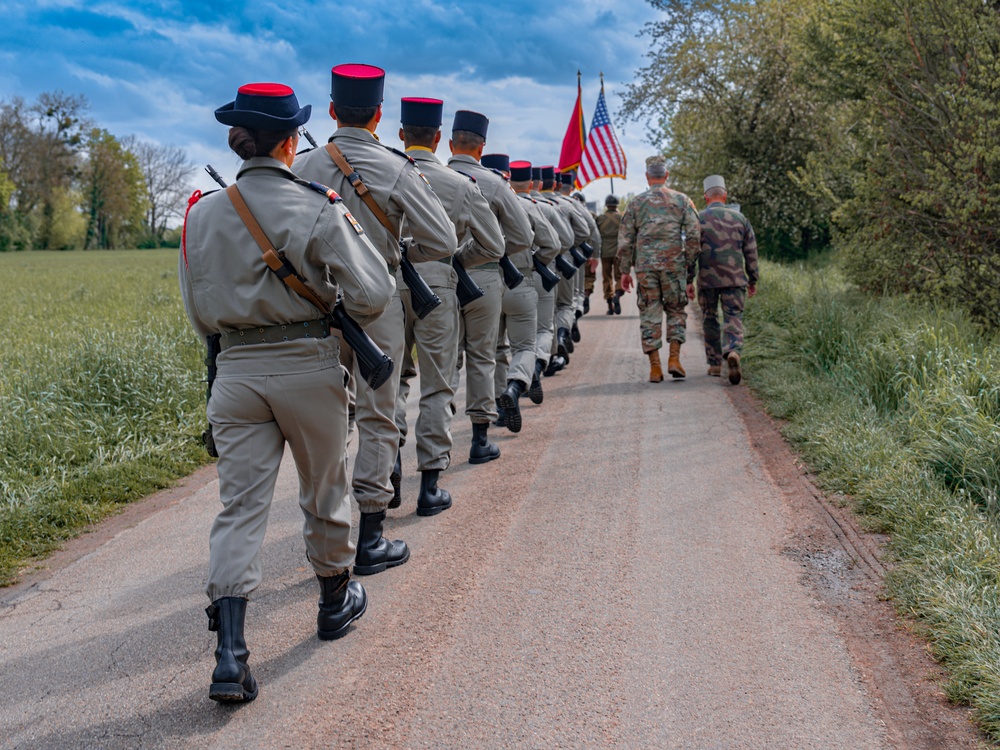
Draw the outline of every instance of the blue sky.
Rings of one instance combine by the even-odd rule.
[[[616,194],[644,189],[643,159],[651,151],[642,122],[627,122],[617,114],[625,84],[643,64],[649,39],[637,36],[644,23],[658,15],[644,1],[626,0],[613,4],[591,0],[456,2],[441,0],[325,2],[275,0],[247,3],[171,0],[149,1],[5,0],[0,33],[0,98],[18,95],[32,101],[41,92],[59,90],[88,97],[91,118],[117,136],[133,134],[144,139],[183,147],[199,168],[192,187],[215,187],[199,167],[209,161],[229,179],[240,162],[225,146],[226,128],[215,121],[212,111],[233,98],[238,85],[251,81],[278,81],[294,86],[301,104],[313,103],[313,118],[307,126],[316,138],[326,138],[334,127],[327,114],[331,66],[346,62],[366,62],[387,69],[385,115],[378,132],[385,143],[396,146],[400,96],[431,96],[445,100],[446,128],[455,109],[483,111],[491,120],[487,149],[540,163],[555,163],[576,96],[576,70],[583,72],[583,105],[588,128],[599,90],[598,75],[602,70],[613,123],[629,160],[629,180],[615,180]],[[602,179],[585,189],[588,199],[603,199],[611,185]]]

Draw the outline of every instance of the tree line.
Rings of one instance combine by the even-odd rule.
[[[650,134],[670,159],[674,184],[692,195],[700,195],[702,177],[722,173],[754,225],[765,253],[776,259],[797,259],[831,246],[836,248],[851,279],[863,289],[880,293],[909,293],[931,300],[959,304],[989,330],[1000,328],[1000,6],[997,0],[646,0],[663,14],[643,31],[651,39],[650,61],[627,91],[625,115],[650,119]]]
[[[50,91],[29,103],[19,96],[0,101],[0,252],[33,249],[101,249],[131,247],[160,247],[177,241],[169,226],[182,216],[193,166],[181,148],[143,141],[133,136],[119,137],[96,125],[87,115],[88,106],[85,97]]]

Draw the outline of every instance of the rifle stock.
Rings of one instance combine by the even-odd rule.
[[[411,304],[416,315],[419,319],[423,319],[434,309],[441,304],[440,298],[434,293],[426,282],[419,274],[413,264],[408,258],[404,244],[400,242],[401,260],[400,267],[404,281],[411,293]]]
[[[505,286],[511,290],[517,287],[524,279],[524,275],[513,263],[508,256],[504,255],[500,260],[499,265],[502,272]]]
[[[559,277],[538,258],[534,256],[532,257],[535,272],[539,274],[543,287],[546,292],[550,291],[559,283]]]

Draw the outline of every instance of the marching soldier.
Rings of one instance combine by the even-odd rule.
[[[742,315],[746,297],[754,297],[759,276],[756,239],[750,222],[735,208],[727,203],[727,193],[724,178],[718,174],[704,179],[704,195],[707,206],[699,215],[701,231],[698,265],[698,300],[703,316],[703,329],[709,376],[720,376],[723,358],[727,362],[730,382],[736,386],[742,379],[740,356],[743,340]],[[688,271],[687,297],[694,300],[694,265]],[[718,309],[721,303],[724,326],[719,326]]]
[[[525,201],[525,208],[534,233],[531,283],[535,288],[537,299],[533,355],[534,363],[530,384],[526,394],[533,403],[541,405],[544,395],[541,384],[542,373],[548,365],[553,339],[554,293],[544,287],[540,273],[534,267],[535,259],[544,267],[550,267],[560,249],[560,238],[546,217],[542,207],[531,195],[532,181],[532,166],[527,160],[510,163],[511,187],[519,197]]]
[[[451,257],[457,248],[454,227],[439,199],[408,156],[380,144],[374,132],[382,116],[384,70],[371,65],[347,64],[333,67],[330,115],[338,127],[327,145],[304,153],[295,160],[295,170],[305,178],[331,185],[340,195],[384,257],[390,272],[395,274],[400,264],[400,224],[405,217],[410,238],[406,251],[411,262]],[[359,440],[352,487],[362,515],[355,572],[361,574],[375,573],[408,560],[409,552],[404,543],[384,540],[381,535],[386,510],[394,494],[390,478],[399,449],[399,430],[394,422],[400,370],[397,366],[388,382],[374,391],[355,373],[357,392],[355,409]],[[365,331],[397,364],[403,360],[405,315],[398,291],[386,313]],[[451,495],[437,486],[438,470],[423,472],[417,510],[419,515],[431,515],[451,507]],[[345,362],[352,366],[353,352],[345,351]]]
[[[497,418],[494,397],[494,378],[496,347],[502,303],[502,277],[497,263],[490,262],[471,270],[469,274],[484,292],[484,296],[468,304],[461,310],[459,347],[460,355],[464,354],[467,390],[466,413],[472,421],[473,441],[470,451],[470,464],[485,463],[500,456],[499,447],[488,440],[488,425]],[[475,179],[498,221],[504,237],[506,254],[510,256],[530,248],[533,237],[528,219],[520,202],[502,177],[480,163],[486,140],[489,121],[483,114],[460,109],[455,116],[450,144],[452,158],[447,162],[450,168]],[[501,393],[502,402],[515,405],[520,394],[515,381]],[[454,379],[456,389],[460,374],[456,368]]]
[[[233,187],[205,196],[189,208],[179,262],[180,287],[189,320],[201,337],[219,335],[217,370],[207,410],[218,455],[219,492],[223,507],[212,526],[208,580],[210,629],[217,632],[216,664],[209,693],[211,700],[229,702],[253,701],[259,688],[250,670],[244,628],[247,599],[261,583],[260,551],[285,442],[291,450],[300,480],[299,502],[305,518],[306,555],[321,585],[317,632],[320,639],[339,639],[365,611],[368,599],[360,583],[349,580],[355,550],[351,542],[351,506],[347,475],[348,373],[339,360],[339,338],[331,334],[325,312],[269,271],[262,255],[272,242],[321,303],[332,309],[341,291],[345,308],[360,325],[371,325],[391,302],[394,285],[383,259],[342,203],[313,188],[290,171],[298,143],[297,128],[308,120],[312,107],[300,107],[291,87],[265,82],[241,86],[234,101],[215,111],[217,120],[230,126],[229,145],[244,161]]]
[[[680,361],[680,349],[686,338],[686,303],[685,284],[689,270],[700,251],[700,228],[697,211],[689,197],[664,186],[668,173],[664,157],[656,155],[646,159],[646,176],[649,189],[630,200],[621,221],[618,257],[622,274],[622,287],[628,293],[633,285],[630,273],[635,268],[643,350],[650,360],[650,382],[662,382],[663,374],[658,351],[662,346],[662,326],[665,311],[667,319],[667,338],[670,344],[668,371],[674,378],[684,378],[685,372]]]
[[[499,415],[495,424],[506,427],[512,432],[520,432],[522,423],[518,397],[529,390],[535,365],[535,339],[537,327],[538,294],[530,280],[533,268],[532,249],[537,241],[537,233],[530,213],[526,211],[533,237],[531,247],[508,257],[526,279],[512,290],[503,285],[494,380],[494,391]],[[509,181],[511,165],[506,154],[492,154],[482,156],[481,165],[497,171]]]
[[[607,315],[621,314],[620,298],[624,292],[621,286],[621,274],[617,258],[617,249],[618,234],[621,222],[621,216],[618,211],[619,201],[615,195],[608,195],[605,200],[605,213],[595,219],[601,235],[601,250],[602,290],[608,306]]]
[[[411,352],[415,344],[419,363],[420,393],[419,414],[415,425],[418,470],[423,473],[448,469],[453,442],[450,428],[452,417],[451,405],[454,395],[452,380],[457,364],[459,325],[459,306],[456,294],[456,275],[451,259],[446,257],[439,262],[418,263],[421,275],[443,302],[422,319],[416,317],[408,289],[404,289],[402,296],[406,310],[406,330],[404,362],[396,411],[396,422],[404,439],[407,431],[405,416],[409,382],[414,372]],[[504,241],[496,219],[474,180],[446,167],[435,155],[441,139],[443,101],[437,99],[405,98],[401,102],[401,128],[399,134],[407,153],[416,163],[441,201],[453,223],[460,250],[455,257],[467,269],[489,262],[495,262],[504,254]]]
[[[542,192],[545,182],[543,178],[543,167],[532,167],[532,186],[530,194],[556,233],[559,240],[559,249],[554,256],[567,253],[573,245],[574,239],[573,229],[563,214],[554,204],[551,196],[545,197]],[[548,363],[544,373],[548,377],[553,376],[564,368],[569,362],[569,348],[572,344],[568,330],[564,329],[562,337],[557,336],[558,319],[556,313],[558,287],[552,291],[553,318],[550,327],[553,335],[546,337],[550,348],[543,354]],[[555,270],[555,256],[551,269]],[[542,357],[540,348],[537,356]],[[560,277],[560,284],[564,281]]]
[[[582,194],[577,194],[578,198],[571,195],[575,182],[575,172],[568,171],[560,174],[560,197],[569,204],[581,219],[585,222],[591,234],[587,240],[577,241],[582,252],[584,243],[588,243],[595,254],[599,246],[600,236],[594,218],[586,206]],[[593,289],[594,274],[598,263],[597,257],[590,257],[584,267],[584,273],[577,273],[575,292],[576,307],[574,324],[571,330],[572,341],[579,343],[582,338],[578,326],[578,319],[589,311],[589,295]]]

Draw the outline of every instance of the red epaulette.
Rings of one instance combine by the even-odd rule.
[[[186,232],[188,215],[193,205],[197,203],[202,196],[202,191],[198,190],[193,192],[188,201],[187,208],[185,212],[184,222],[182,232],[182,252],[186,269],[188,266],[186,252]]]

